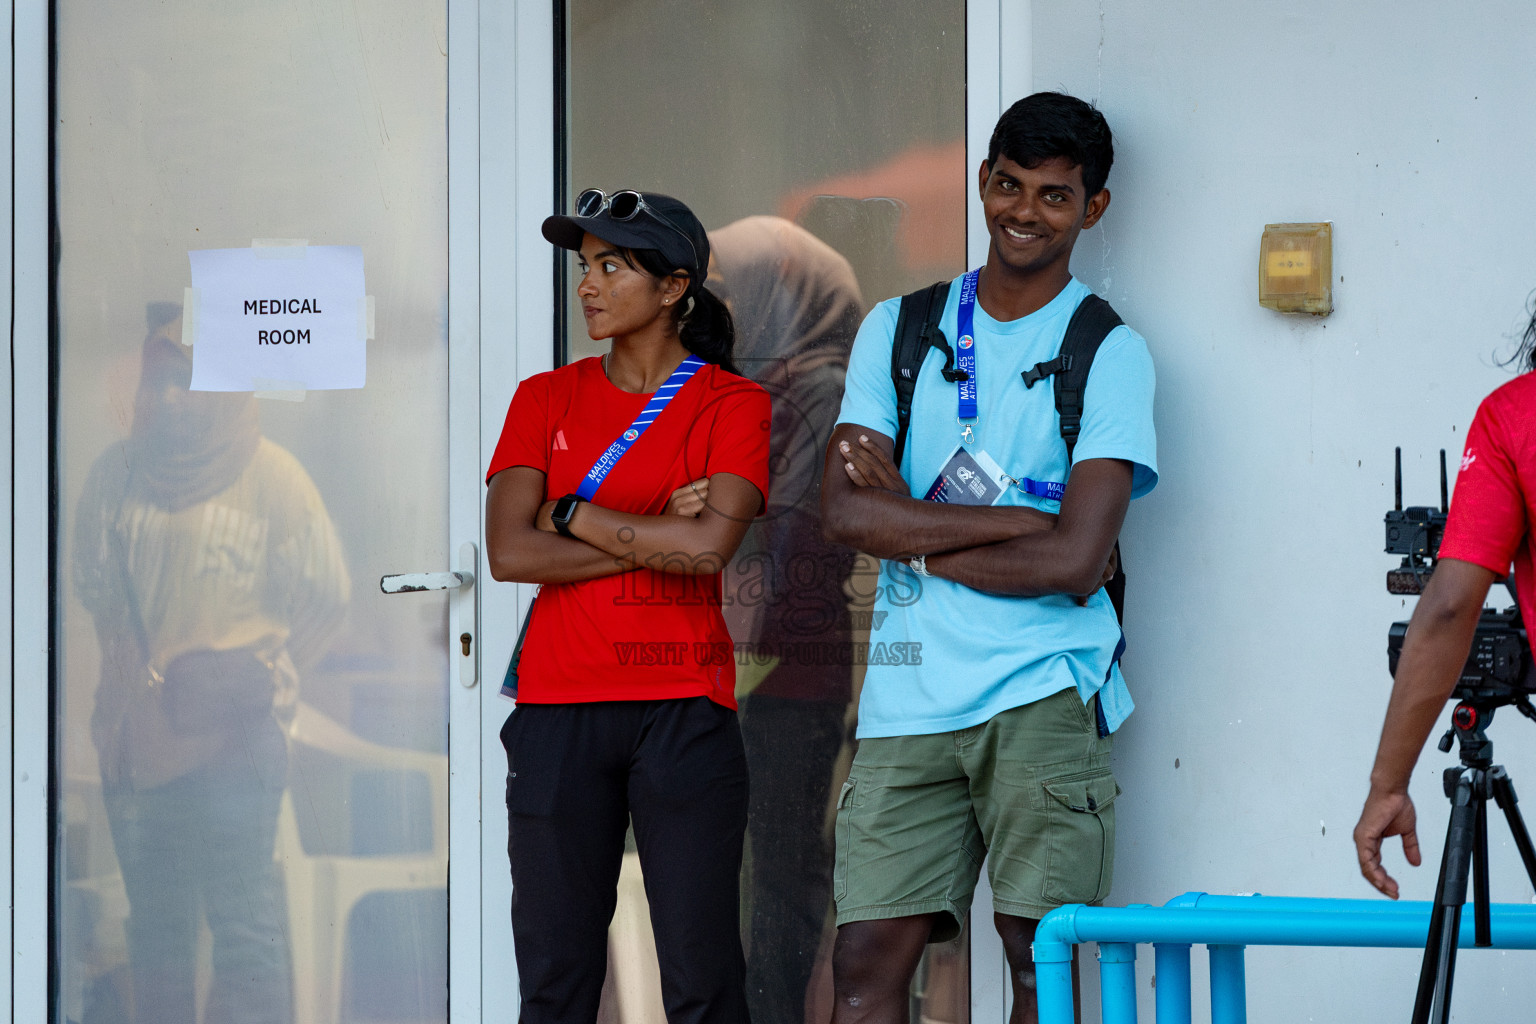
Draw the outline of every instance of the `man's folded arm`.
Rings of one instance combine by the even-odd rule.
[[[823,531],[827,539],[885,559],[904,560],[916,555],[990,548],[1000,543],[1052,530],[1057,517],[1031,508],[1016,506],[977,507],[946,504],[913,498],[891,461],[893,440],[885,434],[857,424],[844,423],[836,425],[827,449],[822,486],[821,507]]]
[[[1103,585],[1105,572],[1129,504],[1134,470],[1130,462],[1114,459],[1088,459],[1072,467],[1059,514],[1050,528],[983,546],[928,556],[925,567],[932,574],[989,593],[1035,597],[1046,594],[1090,595]]]

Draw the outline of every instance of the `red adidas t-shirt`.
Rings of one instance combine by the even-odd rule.
[[[704,696],[734,710],[735,662],[722,612],[720,576],[664,573],[642,565],[633,571],[584,582],[544,585],[534,608],[519,668],[519,703],[564,703]],[[760,386],[708,364],[697,371],[608,474],[592,501],[612,510],[641,514],[663,514],[671,493],[693,480],[723,472],[736,474],[768,494],[770,398]],[[517,388],[486,478],[512,466],[528,466],[546,474],[546,501],[572,492],[608,446],[627,429],[652,396],[626,392],[612,385],[595,356],[528,379]]]
[[[1503,575],[1514,565],[1518,602],[1525,623],[1536,623],[1536,556],[1532,544],[1532,524],[1536,524],[1536,373],[1527,373],[1497,389],[1482,402],[1470,428],[1439,555],[1472,563]]]

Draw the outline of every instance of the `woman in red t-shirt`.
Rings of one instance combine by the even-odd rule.
[[[524,1024],[594,1021],[606,970],[608,925],[613,913],[626,828],[632,822],[649,898],[668,1021],[733,1024],[746,1020],[737,890],[747,807],[747,767],[734,712],[734,657],[720,607],[720,575],[768,493],[768,393],[733,372],[731,314],[705,285],[709,240],[694,214],[678,200],[657,194],[590,190],[577,199],[577,215],[546,218],[544,237],[581,255],[579,296],[590,337],[610,340],[609,352],[525,380],[516,391],[488,474],[487,537],[491,573],[496,579],[543,584],[531,616],[518,673],[518,704],[500,733],[508,756],[509,856],[514,886],[512,915]]]
[[[1536,475],[1536,318],[1534,314],[1513,362],[1528,371],[1492,392],[1481,404],[1470,428],[1435,569],[1414,611],[1405,638],[1371,779],[1370,791],[1354,835],[1362,875],[1384,894],[1397,899],[1399,886],[1381,864],[1383,839],[1400,834],[1408,863],[1421,864],[1414,805],[1408,794],[1409,775],[1465,664],[1489,587],[1511,571],[1520,612],[1527,626],[1536,622]],[[1528,666],[1527,688],[1536,685],[1536,666]]]

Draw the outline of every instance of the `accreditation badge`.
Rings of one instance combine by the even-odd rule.
[[[924,500],[971,506],[988,506],[996,503],[1012,480],[984,450],[969,448],[962,444],[957,445],[924,495]]]

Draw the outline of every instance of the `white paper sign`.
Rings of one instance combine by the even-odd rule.
[[[366,372],[364,261],[360,246],[303,246],[265,254],[256,248],[190,251],[192,287],[196,298],[192,391],[254,391],[270,389],[276,381],[295,391],[364,387]]]

